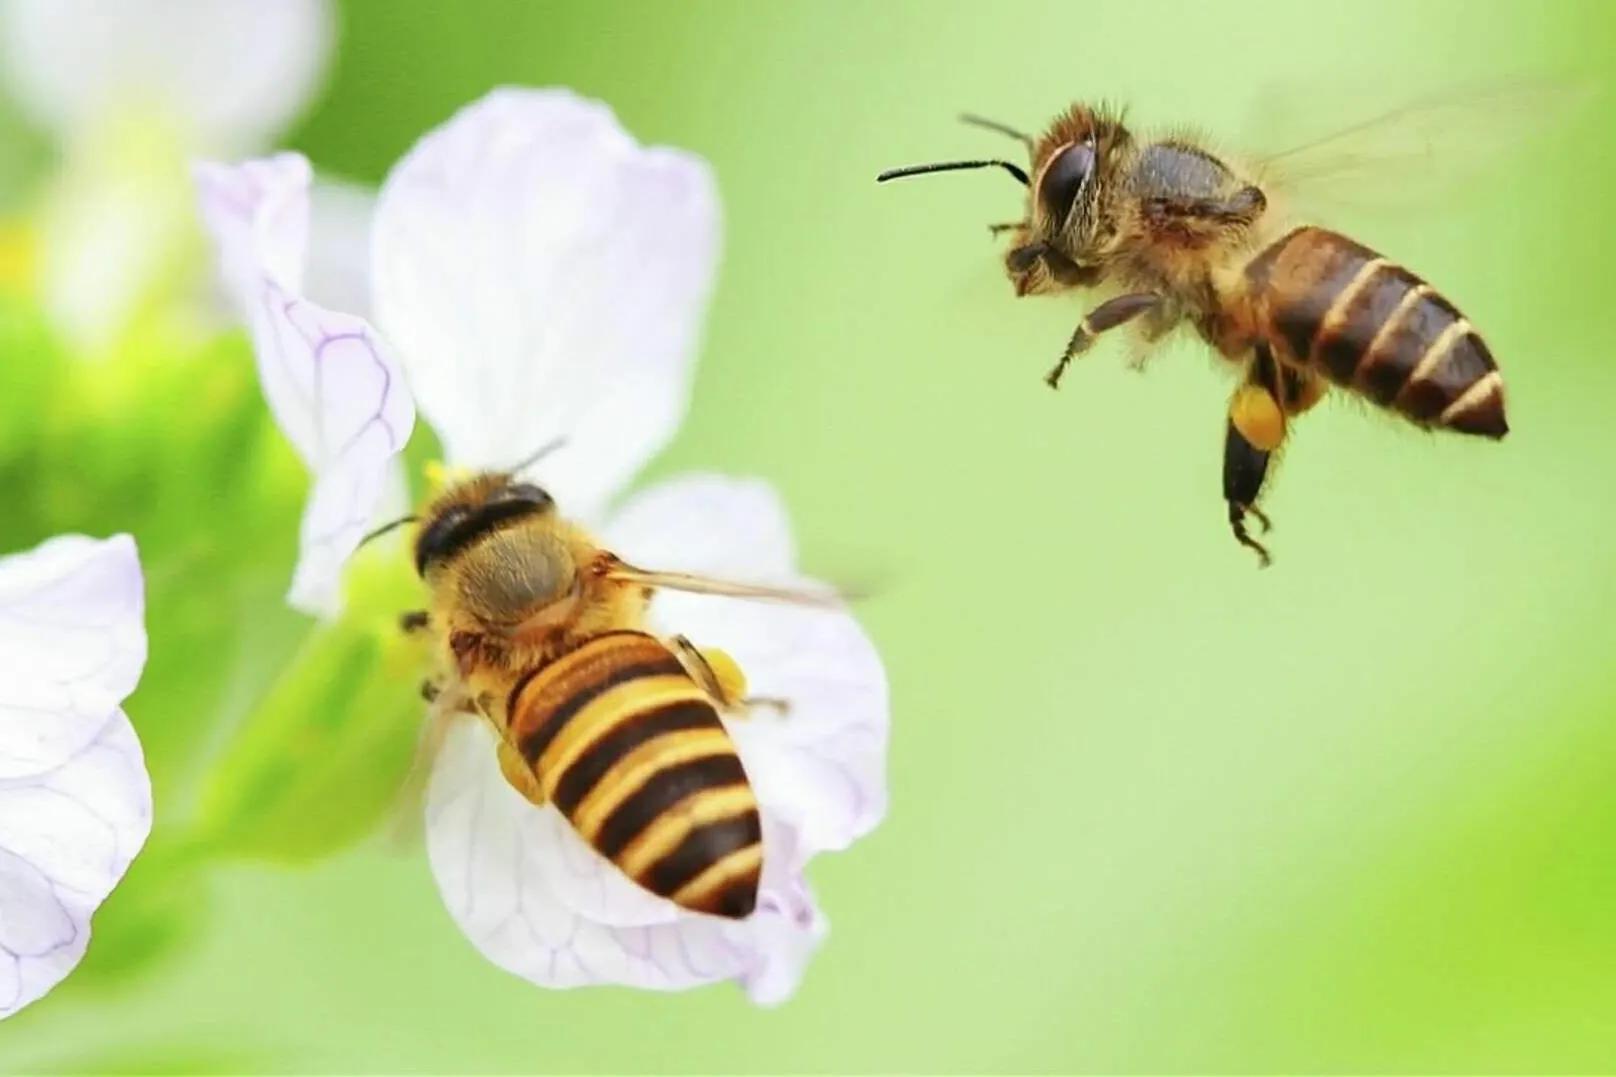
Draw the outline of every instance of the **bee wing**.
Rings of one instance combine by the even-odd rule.
[[[425,808],[431,776],[451,731],[456,726],[480,721],[475,713],[440,701],[429,706],[408,770],[394,797],[387,832],[388,844],[397,849],[414,851],[423,841]]]
[[[804,586],[789,586],[729,579],[696,573],[648,570],[625,564],[620,564],[608,573],[610,579],[690,593],[731,597],[812,607],[833,609],[843,607],[851,596],[847,592],[829,588],[818,589]]]
[[[1541,81],[1519,83],[1433,95],[1350,122],[1324,136],[1301,141],[1278,152],[1257,156],[1253,162],[1262,185],[1296,210],[1310,214],[1342,209],[1416,208],[1508,162],[1518,162],[1531,143],[1561,123],[1590,96],[1589,87],[1578,83]],[[1295,95],[1272,95],[1264,128],[1291,126],[1278,113],[1302,100]]]

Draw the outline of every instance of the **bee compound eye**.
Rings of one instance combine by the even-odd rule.
[[[460,506],[456,506],[427,522],[418,536],[415,547],[415,563],[418,574],[424,576],[430,564],[447,556],[454,547],[457,533],[471,515],[470,509]]]
[[[545,510],[554,506],[553,498],[547,491],[535,484],[522,482],[509,484],[491,498],[489,502],[508,503],[529,506],[538,511]]]
[[[1039,182],[1039,199],[1046,210],[1056,221],[1064,221],[1091,178],[1095,163],[1095,153],[1090,143],[1072,143],[1056,153],[1044,171]]]

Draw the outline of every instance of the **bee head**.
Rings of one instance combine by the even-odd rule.
[[[1027,210],[1016,240],[1005,256],[1006,270],[1019,295],[1045,291],[1052,285],[1091,285],[1101,277],[1097,256],[1106,230],[1103,211],[1106,183],[1113,160],[1131,138],[1118,117],[1077,104],[1056,119],[1047,132],[1031,144],[1031,163]]]
[[[477,476],[445,491],[423,515],[414,546],[416,570],[433,588],[450,590],[449,599],[492,632],[515,626],[574,591],[576,566],[549,493],[534,484],[516,481],[510,474],[497,473]]]
[[[934,173],[995,168],[1003,170],[1027,188],[1027,204],[1023,220],[1013,225],[992,225],[993,231],[1010,230],[1015,238],[1005,257],[1006,270],[1019,294],[1051,290],[1053,285],[1086,285],[1096,283],[1103,272],[1093,257],[1106,230],[1101,211],[1109,166],[1131,139],[1118,114],[1077,104],[1058,118],[1038,140],[1006,125],[971,115],[960,117],[966,122],[1016,139],[1028,147],[1031,169],[1024,169],[1011,161],[995,158],[935,162],[890,169],[877,175],[878,182]]]

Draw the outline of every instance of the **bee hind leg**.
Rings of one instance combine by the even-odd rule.
[[[675,636],[668,642],[691,676],[730,718],[748,717],[755,709],[769,708],[784,716],[791,710],[789,701],[784,698],[748,695],[745,674],[729,654],[718,648],[696,646],[685,636]]]
[[[1250,536],[1245,523],[1248,514],[1256,518],[1265,534],[1271,527],[1271,521],[1256,505],[1264,483],[1272,456],[1282,443],[1287,423],[1281,405],[1254,370],[1254,376],[1237,390],[1230,404],[1226,430],[1223,473],[1223,489],[1231,529],[1238,543],[1255,551],[1263,568],[1272,562],[1265,546]]]
[[[519,750],[508,741],[502,739],[498,741],[497,758],[502,775],[513,788],[532,804],[543,807],[547,799],[533,769],[524,758]]]
[[[746,678],[739,666],[726,652],[716,648],[699,648],[683,635],[671,637],[668,643],[691,677],[719,706],[727,710],[739,708],[746,699]]]
[[[1260,522],[1267,519],[1255,511],[1254,506],[1231,500],[1227,502],[1230,526],[1236,540],[1242,545],[1253,550],[1259,558],[1259,567],[1266,568],[1271,565],[1272,559],[1265,545],[1250,535],[1245,523],[1245,515],[1249,512],[1255,514]],[[1265,534],[1267,529],[1266,521],[1264,529]]]

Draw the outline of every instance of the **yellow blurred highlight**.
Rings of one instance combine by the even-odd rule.
[[[21,218],[0,219],[0,291],[21,296],[33,295],[36,286],[38,263],[38,245],[37,232],[29,222]]]

